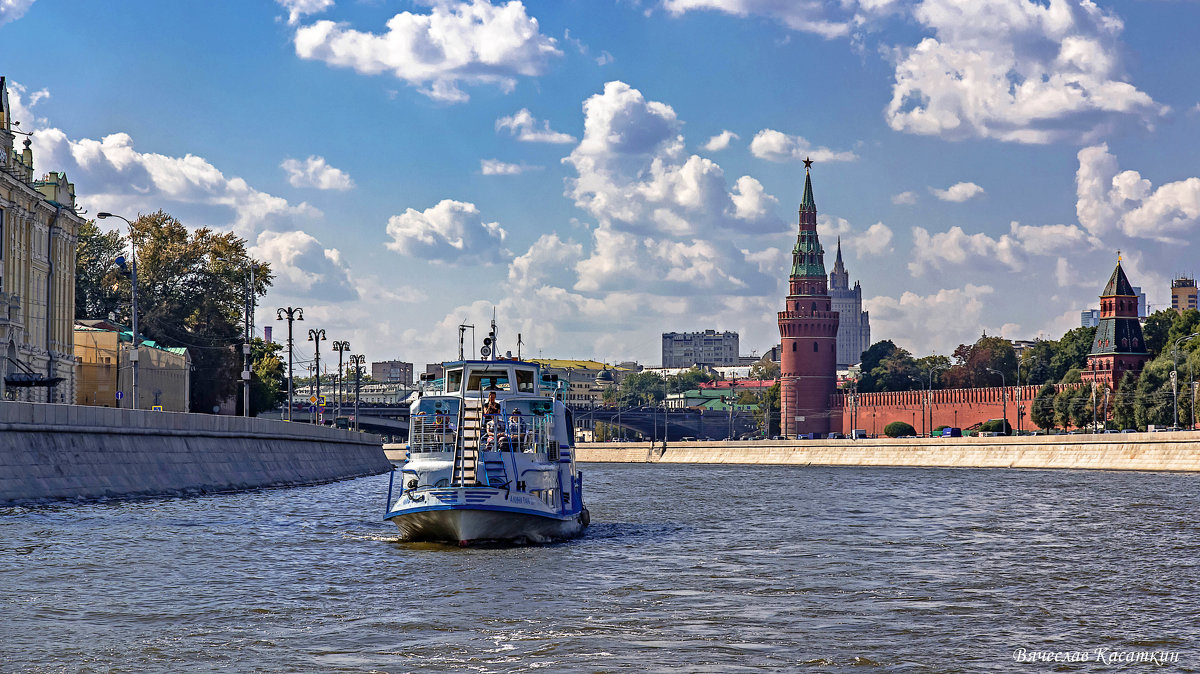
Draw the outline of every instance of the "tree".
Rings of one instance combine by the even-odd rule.
[[[948,388],[970,388],[984,386],[1000,386],[1002,377],[988,370],[996,370],[1003,374],[1003,381],[1015,385],[1016,366],[1017,362],[1015,352],[1010,341],[999,337],[990,337],[984,334],[973,345],[960,345],[953,353],[955,364],[942,376]]]
[[[1142,327],[1146,348],[1152,359],[1156,358],[1168,344],[1168,336],[1175,319],[1180,315],[1172,309],[1165,309],[1153,313],[1148,316]]]
[[[111,313],[118,316],[124,313],[122,305],[128,302],[128,294],[121,292],[122,276],[115,263],[117,257],[126,253],[125,240],[118,231],[101,232],[94,220],[88,220],[80,226],[77,254],[75,301],[75,319],[105,319]]]
[[[1095,408],[1094,386],[1090,383],[1074,389],[1068,406],[1070,419],[1073,425],[1078,428],[1090,427],[1094,419],[1099,419],[1098,409]]]
[[[130,228],[137,255],[138,279],[139,330],[144,337],[164,344],[187,347],[192,360],[191,395],[192,411],[208,412],[237,392],[243,363],[240,345],[244,338],[242,324],[251,265],[256,265],[253,296],[262,297],[274,279],[268,264],[249,258],[244,240],[231,233],[217,233],[207,228],[191,230],[162,210],[136,218]],[[120,322],[131,326],[130,277],[112,273],[113,250],[122,247],[124,239],[117,233],[101,234],[96,230],[88,230],[88,252],[79,258],[83,300],[81,311],[112,311]],[[111,297],[105,294],[106,283],[117,282]]]
[[[757,426],[762,429],[765,437],[776,436],[780,434],[780,384],[777,380],[773,385],[764,391],[751,392],[746,390],[739,394],[736,402],[740,405],[755,405],[754,416]]]
[[[1051,369],[1056,381],[1065,382],[1064,377],[1073,369],[1085,369],[1087,365],[1087,356],[1091,351],[1096,331],[1095,327],[1079,327],[1069,331],[1058,341],[1055,353],[1051,360]]]
[[[874,392],[882,389],[877,388],[876,382],[872,374],[873,370],[880,365],[881,361],[898,349],[891,340],[884,340],[874,344],[863,353],[862,360],[860,365],[861,375],[859,382],[859,392]]]
[[[1057,382],[1060,376],[1055,376],[1052,364],[1052,360],[1058,344],[1054,341],[1044,340],[1037,340],[1034,345],[1024,350],[1021,356],[1021,371],[1023,384],[1040,385],[1049,382]]]
[[[1029,415],[1031,420],[1040,428],[1049,430],[1056,427],[1055,404],[1056,387],[1051,383],[1044,383],[1031,404]]]
[[[695,365],[691,369],[666,377],[667,392],[672,393],[682,393],[686,391],[698,388],[700,383],[706,383],[713,380],[713,376]]]
[[[981,432],[996,432],[1005,435],[1011,435],[1012,431],[1011,424],[1005,419],[1001,418],[999,419],[991,419],[981,424],[978,430]]]
[[[285,365],[278,355],[284,346],[274,343],[266,343],[261,337],[252,339],[251,352],[253,378],[251,384],[251,415],[256,416],[259,412],[272,409],[287,398]]]
[[[913,426],[907,422],[899,421],[895,421],[886,425],[884,429],[884,434],[892,438],[907,436],[915,436],[916,432]]]
[[[618,393],[618,403],[625,407],[652,404],[662,400],[666,397],[667,389],[667,381],[657,374],[650,372],[640,372],[627,375],[622,379]]]
[[[750,378],[760,380],[766,380],[779,379],[781,372],[780,365],[772,361],[768,358],[764,357],[752,365],[750,371]]]
[[[1121,380],[1114,397],[1113,410],[1113,417],[1116,427],[1120,429],[1137,429],[1136,408],[1136,398],[1139,375],[1128,371]]]

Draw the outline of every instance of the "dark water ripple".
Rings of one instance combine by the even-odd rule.
[[[584,538],[552,546],[469,549],[398,542],[394,525],[380,521],[387,476],[312,487],[215,496],[0,509],[0,672],[180,671],[588,671],[1011,671],[1014,649],[1066,651],[1098,649],[1179,651],[1173,670],[1200,670],[1200,525],[1196,524],[1198,476],[1148,473],[755,467],[587,465],[585,482],[594,523]],[[1058,664],[1038,668],[1080,672],[1090,665]]]

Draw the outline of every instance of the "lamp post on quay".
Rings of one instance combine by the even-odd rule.
[[[125,217],[107,212],[98,212],[97,216],[100,220],[112,217],[118,218],[126,222],[130,228],[131,275],[132,346],[129,359],[132,366],[132,409],[138,409],[138,381],[139,353],[138,349],[139,341],[137,295],[137,261],[136,248],[134,242],[133,224]],[[121,265],[123,261],[118,257],[117,264]]]
[[[355,368],[355,396],[354,405],[355,431],[359,431],[359,410],[358,406],[359,398],[361,372],[365,362],[365,356],[361,354],[356,355],[352,354],[350,357],[350,366]]]
[[[254,307],[254,287],[255,273],[260,266],[248,258],[249,264],[249,277],[246,291],[245,312],[245,328],[243,348],[244,366],[241,376],[244,390],[243,402],[244,410],[244,416],[250,417],[251,361],[251,339],[253,328],[252,324]],[[234,265],[234,261],[225,258],[217,257],[216,260]]]
[[[287,417],[288,421],[293,421],[293,338],[292,333],[293,321],[299,320],[303,320],[303,309],[298,307],[277,308],[277,320],[285,320],[285,315],[288,325],[288,337],[287,341],[288,353],[288,395],[287,399],[288,415]]]
[[[928,404],[929,434],[932,434],[933,430],[933,421],[932,417],[933,413],[932,392],[932,376],[934,372],[939,371],[946,368],[936,366],[932,366],[928,373],[928,386],[926,399]],[[924,430],[924,418],[923,420],[923,432]]]
[[[319,363],[320,360],[319,353],[320,342],[326,340],[325,329],[308,329],[309,341],[314,341],[316,387],[315,396],[317,398],[316,405],[320,405],[320,379],[321,373]]]
[[[1007,419],[1007,389],[1004,374],[998,370],[990,368],[985,368],[989,371],[1000,375],[1002,380],[1002,403],[1004,427],[1004,434],[1008,436],[1010,428]]]
[[[1185,342],[1193,338],[1200,337],[1200,333],[1194,333],[1175,339],[1173,347],[1173,368],[1170,375],[1173,395],[1174,421],[1173,427],[1177,430],[1179,425],[1178,418],[1177,375],[1177,353],[1180,342]]]
[[[341,416],[342,398],[342,371],[343,353],[350,350],[350,343],[346,340],[336,340],[332,342],[332,349],[338,352],[337,398],[335,416]]]

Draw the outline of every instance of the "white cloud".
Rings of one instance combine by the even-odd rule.
[[[302,231],[274,232],[267,231],[260,234],[255,245],[249,252],[256,257],[266,260],[277,276],[274,288],[285,295],[309,297],[316,301],[335,301],[358,300],[359,294],[351,280],[348,267],[337,249],[325,249],[317,239]]]
[[[713,152],[724,150],[730,145],[731,140],[740,139],[739,135],[724,129],[721,133],[711,137],[703,147],[706,151]]]
[[[19,19],[29,8],[33,4],[34,0],[0,0],[0,25]]]
[[[562,144],[575,142],[575,138],[569,134],[553,131],[550,127],[549,121],[539,121],[535,119],[528,109],[523,108],[513,115],[504,117],[497,120],[495,126],[497,132],[505,128],[520,141]]]
[[[621,82],[608,82],[603,91],[584,102],[584,137],[563,163],[576,169],[578,177],[567,180],[567,195],[599,221],[590,256],[576,264],[579,279],[573,288],[586,292],[638,291],[654,294],[745,294],[776,286],[776,279],[765,276],[732,242],[749,234],[781,233],[787,228],[773,212],[776,202],[752,176],[741,176],[730,186],[719,164],[686,152],[681,123],[670,106],[645,99],[640,92]]]
[[[917,199],[917,193],[910,191],[906,191],[895,195],[891,199],[892,203],[896,205],[912,205],[916,203]]]
[[[605,66],[613,62],[614,58],[611,53],[603,49],[600,55],[594,59],[598,66]]]
[[[1100,241],[1075,225],[1022,225],[1015,221],[1010,224],[1010,231],[996,238],[983,233],[966,234],[961,227],[955,226],[944,232],[932,234],[920,227],[913,227],[913,252],[908,267],[913,276],[921,276],[929,269],[941,269],[953,265],[970,265],[976,270],[999,264],[1011,271],[1023,271],[1030,255],[1060,256],[1065,253],[1091,251],[1101,246]]]
[[[531,166],[520,164],[507,163],[496,159],[481,159],[481,171],[482,175],[518,175],[531,170],[538,170],[543,167],[538,166]]]
[[[71,140],[65,132],[34,114],[33,106],[50,96],[45,89],[29,95],[19,83],[9,83],[10,105],[14,114],[26,130],[33,131],[32,148],[39,171],[53,170],[65,172],[78,187],[81,202],[94,212],[102,210],[133,215],[164,209],[190,225],[232,229],[240,236],[252,239],[258,231],[294,226],[294,220],[317,217],[321,212],[305,203],[292,205],[285,199],[254,189],[243,178],[226,176],[204,158],[189,154],[181,157],[139,152],[128,133],[113,133],[99,140],[87,139]]]
[[[978,185],[972,182],[959,182],[944,190],[930,188],[931,193],[939,199],[943,201],[956,202],[964,202],[974,197],[985,193],[984,189]]]
[[[940,353],[949,354],[960,344],[974,342],[979,336],[980,326],[985,323],[985,301],[995,292],[991,286],[968,284],[962,288],[945,289],[923,296],[908,290],[898,297],[878,296],[864,300],[864,309],[871,313],[872,332],[874,336],[886,336],[898,345],[916,354]],[[938,320],[936,330],[930,330],[931,316],[954,318],[950,320]]]
[[[759,158],[774,162],[782,162],[792,160],[811,159],[818,162],[837,161],[854,161],[858,158],[853,151],[834,151],[824,147],[813,147],[805,138],[798,136],[791,136],[772,129],[765,129],[758,132],[752,140],[750,146],[752,154]]]
[[[306,16],[323,12],[334,5],[334,0],[276,0],[277,3],[289,12],[287,23],[290,25],[296,25],[300,19]]]
[[[1123,28],[1121,20],[1087,0],[1057,0],[1046,4],[1024,0],[979,0],[967,3],[950,0],[922,0],[913,7],[912,17],[935,34],[910,48],[897,48],[893,96],[885,111],[888,123],[895,130],[955,139],[978,137],[1025,143],[1080,142],[1103,133],[1120,117],[1131,116],[1149,125],[1167,109],[1125,80],[1116,55],[1120,53],[1119,35]]]
[[[663,0],[662,4],[666,10],[673,14],[679,15],[691,10],[715,10],[743,17],[749,15],[762,15],[779,21],[791,29],[816,34],[826,38],[842,37],[848,35],[852,26],[851,17],[832,18],[828,16],[831,11],[830,6],[836,7],[836,3],[825,3],[814,0]]]
[[[353,181],[347,173],[328,165],[323,157],[315,156],[310,156],[304,161],[292,158],[285,159],[281,164],[281,168],[287,173],[289,182],[292,186],[301,188],[308,187],[324,190],[349,190],[355,186]]]
[[[446,199],[422,212],[409,207],[404,214],[389,217],[386,232],[393,240],[385,244],[388,248],[401,254],[436,262],[461,265],[477,263],[490,264],[508,260],[513,256],[504,246],[507,233],[497,222],[484,222],[479,210],[474,204]]]
[[[373,75],[387,72],[412,85],[425,86],[420,92],[442,102],[461,102],[469,99],[458,84],[494,84],[507,91],[515,87],[517,76],[535,77],[544,73],[551,58],[562,55],[554,39],[541,34],[537,20],[527,15],[524,5],[518,0],[495,6],[486,0],[437,0],[428,14],[398,13],[390,19],[383,34],[358,31],[344,24],[323,20],[297,29],[294,38],[296,53],[301,58],[322,61],[332,66],[349,67],[360,73]]]
[[[1200,178],[1193,177],[1155,187],[1134,170],[1119,171],[1116,157],[1108,152],[1107,144],[1081,149],[1078,154],[1079,166],[1076,177],[1077,195],[1077,214],[1082,225],[1093,234],[1101,236],[1116,230],[1129,237],[1146,238],[1169,243],[1186,243],[1197,239],[1200,222]]]
[[[854,252],[857,260],[892,253],[893,231],[880,221],[860,232],[848,221],[843,218],[833,218],[823,215],[818,215],[818,234],[823,239],[825,246],[829,246],[831,241],[839,237],[843,241],[844,247]],[[827,268],[831,269],[834,249],[828,248],[826,254]]]

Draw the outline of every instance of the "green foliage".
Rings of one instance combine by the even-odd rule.
[[[667,392],[667,381],[656,373],[648,372],[626,374],[622,380],[617,395],[617,403],[624,407],[652,404],[665,399]]]
[[[1055,381],[1060,381],[1072,369],[1084,369],[1087,365],[1087,355],[1090,353],[1097,329],[1093,327],[1079,327],[1069,331],[1058,341],[1055,353],[1051,360],[1052,375]]]
[[[1049,382],[1054,383],[1061,377],[1055,376],[1052,364],[1052,360],[1057,350],[1058,342],[1046,340],[1037,340],[1034,345],[1026,349],[1021,356],[1021,369],[1020,378],[1022,384],[1042,385]]]
[[[907,422],[899,421],[895,421],[886,425],[884,429],[884,434],[892,438],[907,436],[915,436],[916,432],[913,426]]]
[[[968,388],[988,386],[999,386],[1003,382],[1012,385],[1016,385],[1016,368],[1017,362],[1015,352],[1010,341],[999,337],[990,337],[984,334],[973,345],[961,345],[955,349],[953,356],[955,363],[943,376],[943,380],[948,388]],[[994,373],[988,370],[995,370],[1003,374]]]
[[[1057,427],[1055,404],[1056,388],[1053,383],[1046,382],[1039,390],[1031,405],[1029,414],[1032,422],[1042,429],[1052,429]]]
[[[286,383],[286,366],[279,356],[284,346],[273,343],[266,343],[262,338],[253,338],[251,346],[252,371],[251,394],[251,415],[256,416],[259,412],[274,409],[277,404],[285,401],[287,396]]]
[[[666,391],[670,393],[682,393],[686,391],[698,388],[700,383],[706,383],[713,380],[712,375],[696,366],[674,375],[671,375],[666,378]],[[626,381],[630,378],[626,376]],[[658,376],[651,374],[650,376]]]
[[[1136,411],[1136,391],[1139,378],[1136,373],[1129,372],[1121,379],[1114,397],[1113,408],[1113,419],[1116,429],[1128,429],[1137,428]]]
[[[1155,359],[1169,343],[1168,338],[1172,327],[1179,314],[1171,309],[1165,309],[1153,313],[1148,316],[1142,327],[1146,348],[1150,355],[1151,359]]]
[[[764,357],[752,365],[750,371],[751,378],[761,380],[778,379],[781,373],[780,365],[772,361],[768,358]]]
[[[740,405],[754,405],[754,417],[757,425],[765,437],[769,437],[780,434],[780,384],[777,380],[773,385],[764,391],[744,391],[738,394],[736,403]]]
[[[93,219],[83,223],[80,228],[77,255],[75,297],[75,319],[105,319],[112,312],[118,320],[126,321],[128,313],[128,282],[123,276],[114,262],[117,257],[126,253],[125,240],[118,231],[101,232]]]
[[[981,424],[978,429],[979,432],[997,432],[1006,435],[1012,435],[1012,427],[1006,419],[1000,419],[991,419]]]
[[[1095,406],[1096,401],[1093,395],[1093,386],[1089,383],[1075,389],[1068,406],[1071,423],[1078,428],[1090,427],[1094,419],[1099,419],[1098,410]]]
[[[267,263],[248,258],[245,240],[231,233],[217,233],[207,228],[191,230],[162,210],[136,218],[130,228],[137,255],[139,331],[147,338],[169,346],[187,347],[192,360],[191,395],[192,411],[206,412],[238,391],[242,361],[240,345],[244,339],[242,324],[251,264],[257,265],[253,292],[256,297],[264,296],[274,278]],[[104,318],[111,310],[120,322],[131,325],[131,278],[114,271],[114,258],[125,246],[125,238],[118,233],[101,234],[94,225],[84,228],[77,265],[77,317]]]

